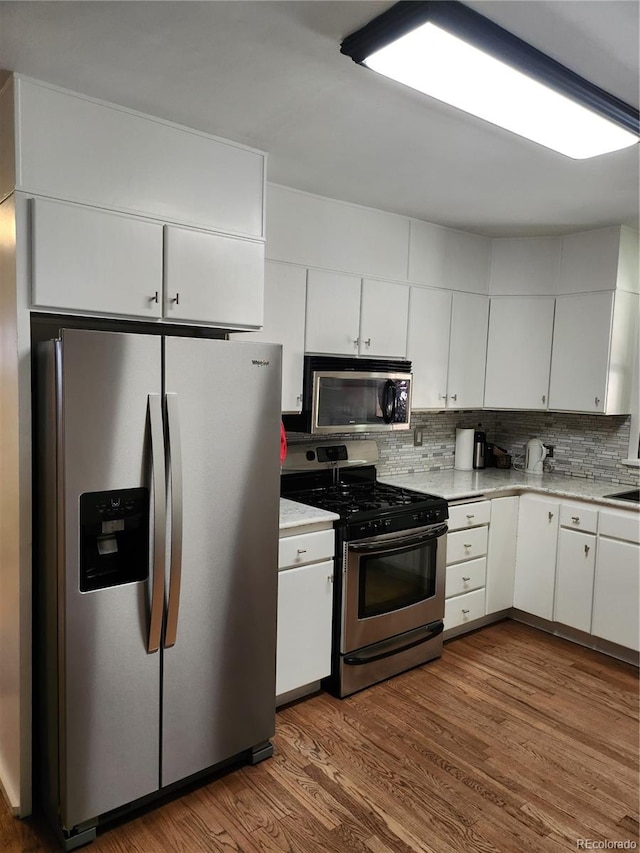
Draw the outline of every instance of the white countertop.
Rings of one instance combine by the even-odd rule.
[[[452,469],[400,475],[379,475],[378,479],[384,483],[441,496],[451,501],[462,498],[483,495],[494,498],[500,492],[510,490],[532,491],[579,500],[595,502],[626,510],[639,511],[640,505],[632,502],[605,498],[604,495],[632,490],[635,486],[617,484],[606,481],[569,477],[556,474],[531,475],[514,469],[502,470],[493,468],[484,470],[462,471]]]
[[[320,509],[312,507],[288,499],[280,498],[280,530],[288,529],[293,527],[323,523],[327,523],[333,526],[333,522],[340,518],[337,514]]]
[[[485,495],[490,498],[509,490],[529,491],[577,500],[594,502],[636,512],[640,511],[640,505],[632,502],[605,498],[604,495],[632,490],[634,486],[615,484],[607,481],[577,478],[554,474],[530,475],[514,469],[502,470],[493,468],[484,470],[460,471],[454,469],[399,475],[378,476],[381,482],[418,491],[441,496],[450,501],[466,497]],[[281,497],[280,502],[280,530],[303,526],[323,523],[331,525],[340,517],[336,514]]]

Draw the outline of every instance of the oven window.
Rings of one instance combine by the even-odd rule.
[[[434,596],[436,583],[436,539],[419,547],[410,547],[402,551],[381,555],[361,556],[359,562],[359,588],[358,615],[360,619],[389,613],[425,600]]]

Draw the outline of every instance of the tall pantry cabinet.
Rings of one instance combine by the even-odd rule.
[[[15,74],[0,89],[0,451],[0,646],[0,783],[15,815],[24,816],[31,812],[32,497],[31,374],[30,312],[50,312],[87,317],[109,317],[211,327],[222,330],[261,328],[263,322],[265,153]]]

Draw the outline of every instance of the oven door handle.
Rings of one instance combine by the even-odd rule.
[[[447,524],[442,524],[431,527],[427,533],[423,532],[417,535],[403,536],[386,539],[376,537],[375,541],[369,540],[365,542],[361,542],[347,543],[348,549],[353,552],[365,553],[368,552],[378,552],[381,554],[389,554],[396,553],[410,547],[418,547],[442,536],[447,532],[448,528]]]
[[[348,655],[344,657],[344,664],[357,666],[364,665],[401,653],[423,644],[439,635],[443,631],[444,625],[442,620],[425,627],[429,629],[427,634],[419,639],[403,645],[394,647],[378,653],[369,655],[358,654],[354,655]]]

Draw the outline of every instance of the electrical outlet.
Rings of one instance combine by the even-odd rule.
[[[547,458],[549,459],[554,458],[554,445],[544,444],[544,446],[547,450]]]
[[[423,445],[423,433],[422,429],[416,428],[414,430],[414,447],[418,447]]]

